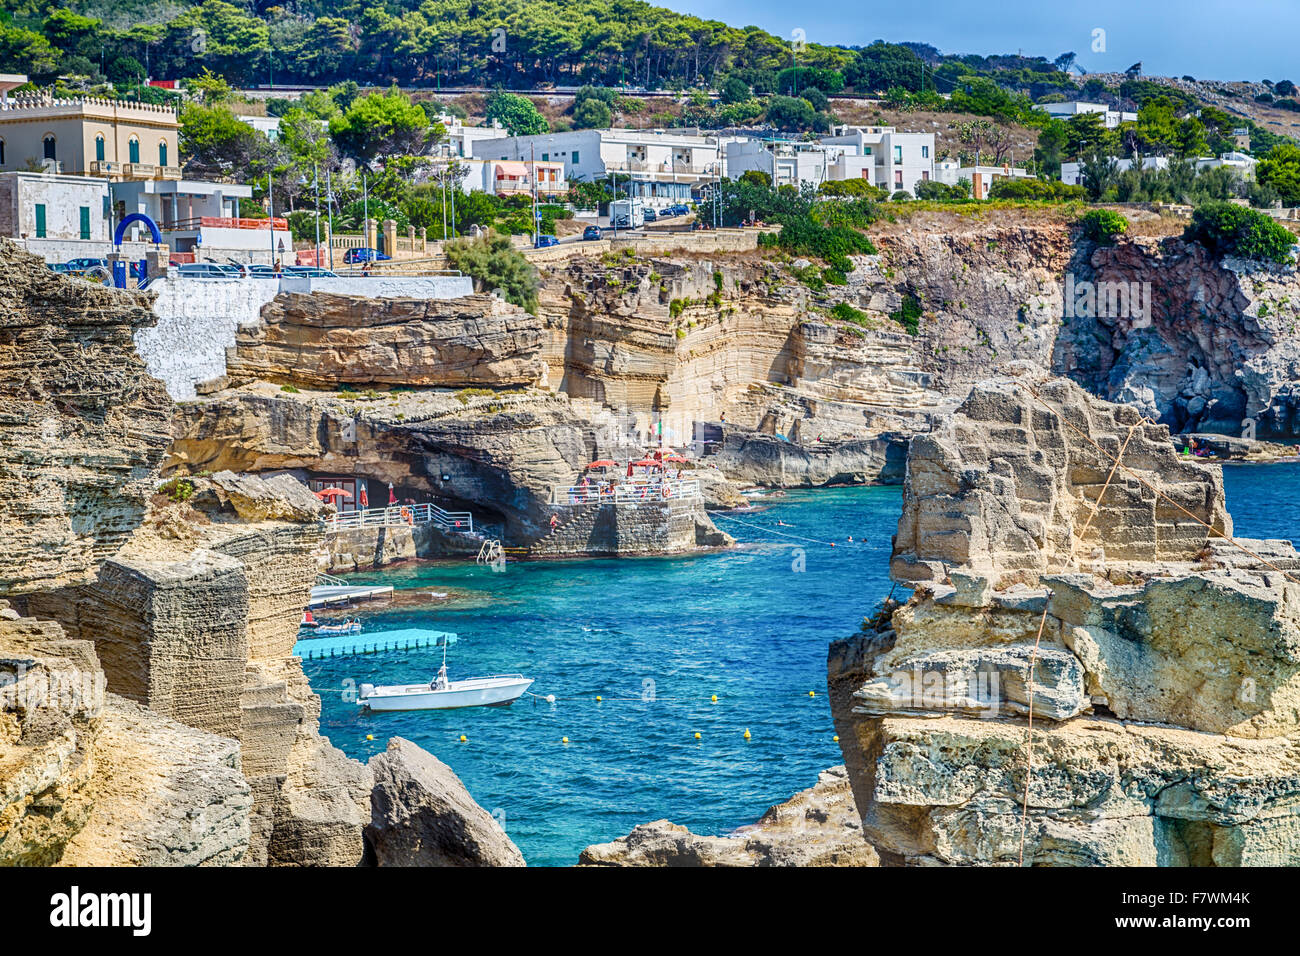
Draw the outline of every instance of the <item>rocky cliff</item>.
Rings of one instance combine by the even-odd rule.
[[[1300,591],[1300,557],[1288,542],[1233,542],[1217,467],[1183,460],[1173,451],[1166,428],[1143,420],[1137,410],[1093,398],[1075,384],[1024,371],[1020,376],[978,384],[948,423],[911,443],[892,569],[916,589],[906,604],[887,603],[857,637],[831,645],[828,667],[832,709],[866,835],[886,863],[1015,864],[1030,865],[1283,865],[1297,862],[1290,821],[1300,793]]]
[[[0,499],[0,523],[11,545],[0,556],[0,865],[110,865],[357,864],[362,858],[362,829],[371,818],[372,773],[328,744],[318,732],[319,704],[291,651],[316,567],[323,505],[294,479],[223,474],[159,484],[159,466],[169,435],[170,401],[135,356],[130,334],[150,319],[143,297],[57,276],[0,240],[0,463],[11,490]]]
[[[1295,380],[1300,376],[1300,282],[1295,269],[1229,259],[1218,261],[1197,244],[1178,239],[1137,238],[1110,247],[1081,243],[1071,267],[1076,295],[1063,321],[1053,360],[1055,367],[1103,397],[1134,404],[1178,432],[1214,432],[1251,437],[1293,440],[1300,436]],[[1137,291],[1145,304],[1141,316],[1127,298],[1121,298],[1115,290]]]
[[[171,404],[159,382],[148,376],[131,340],[134,332],[155,322],[146,297],[56,276],[41,261],[0,239],[0,475],[4,481],[3,512],[7,546],[0,562],[0,595],[84,581],[92,577],[99,563],[121,545],[143,518],[155,474],[169,439]]]
[[[455,299],[369,299],[356,296],[317,293],[313,294],[281,294],[261,309],[260,321],[241,326],[227,360],[227,374],[232,384],[258,380],[303,387],[334,387],[342,385],[457,386],[525,387],[544,383],[547,369],[541,358],[543,335],[541,320],[493,295],[473,295]]]

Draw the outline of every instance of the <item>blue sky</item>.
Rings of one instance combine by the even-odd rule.
[[[990,54],[1020,52],[1052,58],[1065,51],[1075,51],[1082,69],[1121,71],[1140,59],[1147,73],[1225,80],[1300,79],[1300,0],[1066,0],[891,0],[867,3],[841,0],[805,0],[797,4],[775,0],[655,0],[659,5],[740,26],[755,24],[782,38],[802,27],[810,42],[865,45],[875,40],[928,42],[945,52]],[[1105,52],[1093,52],[1093,30],[1104,30]]]

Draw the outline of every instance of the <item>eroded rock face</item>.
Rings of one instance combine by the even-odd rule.
[[[722,837],[700,836],[666,820],[639,825],[626,836],[609,843],[589,846],[582,852],[579,863],[584,866],[689,867],[810,866],[874,866],[879,862],[876,853],[864,838],[845,767],[835,767],[821,773],[816,785],[769,809],[760,820]]]
[[[151,519],[115,557],[105,563],[93,584],[33,596],[28,603],[33,612],[59,620],[71,634],[93,641],[111,688],[163,715],[239,742],[240,765],[253,794],[247,864],[355,865],[361,857],[361,828],[368,814],[368,787],[362,766],[347,759],[319,735],[320,703],[291,653],[314,578],[322,533],[313,518],[321,504],[297,482],[280,494],[283,480],[220,473],[211,479],[189,479],[196,489],[186,503],[157,503]]]
[[[1214,258],[1201,246],[1181,239],[1137,239],[1110,246],[1081,248],[1071,267],[1078,283],[1109,284],[1146,290],[1151,312],[1136,322],[1131,310],[1095,308],[1090,313],[1067,316],[1053,355],[1056,369],[1110,400],[1132,403],[1178,432],[1203,431],[1291,440],[1300,435],[1300,406],[1295,383],[1300,344],[1296,331],[1300,293],[1296,269]]]
[[[547,370],[541,358],[544,337],[541,320],[493,295],[473,295],[455,299],[375,299],[315,292],[311,294],[281,294],[263,308],[259,322],[239,328],[236,347],[229,354],[226,373],[232,383],[260,380],[303,387],[332,387],[342,384],[365,385],[519,387],[544,384]]]
[[[909,445],[903,513],[890,566],[895,578],[913,581],[944,580],[950,567],[992,576],[996,584],[1031,583],[1044,572],[1066,569],[1066,562],[1080,557],[1124,561],[1193,560],[1213,531],[1231,535],[1219,471],[1176,454],[1165,426],[1144,423],[1138,410],[1097,400],[1068,380],[1043,380],[1022,366],[1023,376],[977,384],[958,411],[930,434],[915,436]],[[1122,446],[1125,470],[1106,481]],[[1106,486],[1106,503],[1089,523],[1093,503]]]
[[[60,277],[43,266],[42,261],[0,238],[0,471],[6,489],[0,511],[7,546],[0,558],[0,595],[78,583],[92,578],[99,563],[119,547],[143,519],[154,476],[169,438],[171,404],[161,384],[147,374],[131,340],[134,332],[155,322],[146,296]]]
[[[1300,556],[1288,541],[1231,541],[1218,467],[1183,460],[1173,451],[1164,427],[1143,424],[1137,411],[1093,398],[1071,383],[1027,375],[977,384],[950,424],[911,443],[892,572],[917,587],[906,604],[886,603],[859,635],[832,645],[827,665],[832,711],[867,836],[887,863],[1014,864],[1023,858],[1026,865],[1286,865],[1300,860],[1292,822],[1300,797]],[[1035,723],[1031,774],[1025,717],[1032,705]],[[1108,487],[1112,462],[1097,449],[1123,457]],[[1021,820],[1027,778],[1029,810]]]
[[[0,621],[0,865],[227,865],[242,862],[249,848],[250,789],[241,772],[237,742],[191,728],[105,691],[105,680],[90,642],[67,638],[57,624],[7,614]]]
[[[404,738],[390,738],[386,751],[371,758],[369,764],[374,786],[371,799],[371,818],[365,829],[366,863],[380,866],[525,866],[525,859],[495,818],[478,805],[452,770],[436,758]]]

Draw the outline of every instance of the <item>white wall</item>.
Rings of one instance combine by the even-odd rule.
[[[171,273],[150,284],[148,291],[158,293],[152,308],[159,319],[155,326],[136,333],[136,346],[150,373],[164,382],[169,394],[178,401],[196,398],[195,384],[226,374],[226,350],[234,346],[238,325],[257,321],[262,307],[281,292],[324,292],[386,298],[452,299],[473,293],[472,279],[465,276],[402,277],[341,277],[333,279],[286,277],[279,279],[224,279],[182,278]]]

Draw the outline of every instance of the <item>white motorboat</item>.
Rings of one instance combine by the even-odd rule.
[[[380,686],[363,683],[359,689],[358,703],[374,711],[396,711],[459,708],[463,707],[509,705],[522,695],[534,681],[521,674],[497,675],[450,681],[447,676],[445,643],[443,662],[434,680],[426,684],[415,684]]]

